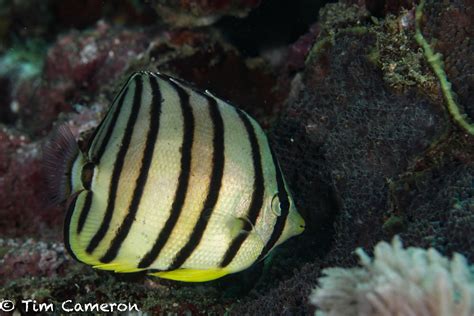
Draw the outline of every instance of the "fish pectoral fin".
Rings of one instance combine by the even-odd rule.
[[[167,279],[186,282],[201,282],[210,281],[224,276],[229,274],[229,270],[216,268],[217,269],[208,269],[204,270],[192,269],[180,269],[169,271],[162,271],[158,272],[150,273],[150,275],[156,276]]]
[[[98,269],[105,270],[109,270],[120,273],[130,273],[139,272],[144,270],[146,270],[142,268],[138,268],[132,265],[128,265],[120,263],[117,263],[113,262],[115,263],[98,264],[94,265],[93,268]]]

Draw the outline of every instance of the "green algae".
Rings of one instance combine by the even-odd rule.
[[[436,79],[430,71],[424,53],[413,40],[414,30],[408,26],[402,26],[402,19],[410,20],[411,11],[403,10],[398,17],[389,13],[384,20],[380,21],[374,17],[367,19],[368,15],[359,9],[345,4],[338,3],[327,5],[320,14],[321,22],[321,32],[319,37],[313,45],[306,59],[306,63],[319,56],[328,48],[334,45],[338,37],[345,34],[361,35],[370,34],[375,38],[375,43],[366,57],[382,70],[384,81],[392,88],[402,90],[408,87],[413,87],[417,86],[429,93],[434,92],[436,85]]]
[[[375,24],[372,29],[376,38],[376,48],[378,60],[374,60],[382,70],[384,81],[390,86],[396,89],[402,89],[406,87],[418,86],[426,90],[432,90],[435,84],[435,78],[428,70],[427,64],[425,63],[423,54],[416,46],[412,39],[413,30],[404,28],[400,26],[400,20],[411,14],[409,11],[403,11],[400,17],[392,15],[388,15],[382,23]]]
[[[35,40],[31,39],[25,43],[17,43],[13,45],[7,51],[0,59],[0,76],[3,76],[11,72],[16,72],[17,78],[20,80],[28,79],[39,75],[43,67],[45,52],[46,54],[46,44],[41,40]]]
[[[447,104],[448,110],[454,121],[463,129],[471,135],[474,135],[474,124],[469,122],[466,115],[461,113],[460,109],[454,99],[454,94],[452,90],[452,86],[447,77],[440,54],[434,52],[430,45],[424,37],[421,31],[420,25],[420,21],[422,17],[422,13],[425,2],[426,1],[422,0],[416,9],[416,31],[415,38],[416,40],[422,48],[425,56],[428,62],[431,66],[439,81],[440,86]]]
[[[384,223],[382,227],[382,229],[386,232],[390,234],[394,234],[403,230],[404,225],[404,221],[403,217],[392,214]]]

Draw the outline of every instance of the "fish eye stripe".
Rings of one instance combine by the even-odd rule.
[[[275,167],[278,195],[280,201],[281,215],[277,217],[277,220],[274,226],[273,231],[268,242],[266,244],[262,250],[257,260],[258,261],[264,258],[277,242],[283,232],[289,212],[290,204],[288,196],[289,195],[285,187],[282,172],[273,150],[271,147],[269,147],[273,162]]]
[[[126,96],[128,92],[128,86],[121,89],[121,94],[116,108],[108,125],[106,133],[100,144],[99,148],[92,160],[95,165],[99,165],[102,155],[103,155],[111,137],[117,121],[123,107],[124,101]],[[77,230],[78,235],[81,232],[90,211],[92,204],[92,200],[93,194],[88,190],[85,202],[81,210],[78,223]],[[106,128],[104,124],[105,118],[99,125],[94,133],[90,139],[90,146],[93,144],[94,138],[99,136],[97,132],[98,131],[103,128]],[[109,110],[110,112],[113,108],[113,105]]]
[[[168,269],[173,270],[177,269],[182,266],[187,259],[191,256],[193,252],[198,246],[203,236],[213,211],[218,200],[219,194],[221,188],[225,162],[224,147],[224,124],[217,100],[206,95],[201,95],[206,98],[209,110],[213,128],[213,144],[212,165],[212,169],[208,193],[206,199],[200,212],[199,218],[186,244],[180,250],[175,257],[172,263]]]
[[[87,254],[91,254],[96,248],[102,240],[107,232],[108,231],[114,210],[117,191],[120,178],[126,154],[129,147],[135,123],[137,119],[141,103],[142,87],[142,76],[135,76],[135,92],[133,98],[133,103],[131,111],[117,156],[114,164],[107,203],[106,210],[99,229],[90,241],[86,249]]]
[[[152,97],[149,116],[149,129],[146,138],[146,143],[142,159],[138,178],[136,182],[131,203],[128,209],[128,212],[118,230],[107,251],[100,260],[101,262],[108,263],[112,261],[117,255],[123,242],[127,236],[131,228],[134,221],[147,180],[159,131],[162,99],[158,83],[155,77],[148,76],[150,85],[152,90]]]
[[[251,231],[252,227],[254,226],[259,215],[263,204],[264,190],[264,180],[260,148],[254,127],[249,118],[243,111],[236,109],[239,116],[245,127],[251,147],[254,175],[253,190],[251,202],[247,214],[248,221],[244,222],[243,230],[247,231]],[[247,238],[248,234],[240,234],[233,239],[222,260],[219,266],[223,268],[230,264]]]
[[[168,80],[167,81],[178,94],[183,116],[184,133],[181,148],[180,174],[178,180],[178,186],[175,192],[170,214],[163,228],[160,232],[151,249],[140,261],[137,268],[146,268],[154,262],[167,242],[181,214],[184,204],[190,177],[192,152],[191,153],[194,136],[194,117],[192,108],[190,104],[190,95],[181,87],[172,81]]]
[[[81,178],[82,186],[83,186],[85,190],[90,190],[91,184],[93,178],[95,165],[93,163],[89,162],[87,162],[87,163],[83,165],[81,172]]]

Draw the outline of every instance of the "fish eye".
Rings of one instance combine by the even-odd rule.
[[[86,190],[90,190],[91,183],[93,178],[95,165],[93,163],[89,162],[88,162],[83,166],[82,170],[81,179],[83,186]]]

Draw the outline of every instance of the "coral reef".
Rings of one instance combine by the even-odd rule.
[[[150,44],[145,54],[130,67],[129,71],[136,69],[145,69],[167,73],[190,82],[202,90],[209,90],[223,98],[241,106],[246,111],[256,117],[263,126],[269,126],[282,107],[287,91],[280,87],[276,87],[277,80],[275,71],[261,58],[244,58],[237,49],[228,43],[216,32],[204,32],[184,30],[180,31],[176,30],[167,32]],[[232,85],[227,85],[230,78]]]
[[[0,261],[0,285],[4,285],[5,282],[10,279],[16,279],[33,275],[39,277],[55,277],[65,274],[67,270],[68,260],[65,255],[66,251],[62,243],[54,242],[48,243],[29,239],[24,242],[12,239],[6,240],[0,239],[0,246],[2,258]]]
[[[178,1],[180,2],[165,0],[154,0],[153,5],[158,15],[163,18],[165,22],[175,27],[192,26],[199,26],[212,24],[224,15],[229,15],[241,17],[245,16],[254,8],[260,4],[260,0],[249,0],[211,1]]]
[[[320,308],[316,315],[348,316],[353,315],[428,315],[436,316],[449,315],[470,315],[474,313],[474,275],[466,260],[462,255],[456,254],[449,260],[434,249],[409,248],[404,249],[399,238],[394,238],[391,245],[385,242],[380,242],[375,247],[373,260],[360,248],[356,250],[362,267],[346,269],[342,268],[327,268],[322,271],[323,276],[319,280],[319,287],[314,290],[310,298],[311,302]]]
[[[289,266],[297,267],[293,276],[281,282],[254,290],[252,298],[246,298],[244,307],[236,307],[235,311],[255,313],[277,310],[290,314],[309,313],[314,309],[306,305],[311,283],[320,273],[321,266],[352,266],[356,263],[350,253],[357,247],[371,248],[380,240],[389,238],[399,232],[408,245],[423,247],[435,246],[444,253],[459,252],[472,260],[472,236],[466,227],[472,226],[472,183],[473,139],[451,120],[438,79],[432,72],[429,62],[415,39],[415,7],[399,10],[397,15],[388,14],[382,19],[367,21],[366,16],[353,8],[350,3],[327,4],[323,15],[331,21],[318,20],[314,45],[310,49],[301,73],[294,78],[285,113],[272,130],[271,136],[299,209],[307,220],[308,230],[298,243],[293,245],[291,255],[300,259]],[[439,18],[447,8],[427,1],[423,13],[432,24],[421,27],[426,38],[426,28],[443,23]],[[471,65],[469,55],[466,51],[459,59]],[[347,19],[348,23],[332,18],[331,12]],[[313,258],[304,259],[309,248],[314,254]],[[444,24],[445,29],[455,27],[453,22]],[[471,41],[463,37],[456,45]],[[471,10],[471,6],[465,3],[462,10]]]
[[[26,135],[0,125],[0,225],[1,237],[36,237],[40,236],[45,239],[58,238],[62,232],[53,228],[61,226],[63,213],[60,208],[46,208],[42,186],[41,151],[40,144],[31,141]]]
[[[426,0],[423,7],[410,0],[318,2],[309,6],[306,0],[298,0],[290,16],[306,20],[309,8],[319,11],[319,19],[309,19],[301,32],[281,28],[298,26],[297,21],[264,20],[249,26],[250,20],[263,17],[251,14],[237,23],[237,16],[244,16],[252,10],[286,10],[289,5],[282,2],[239,1],[195,2],[155,1],[151,3],[123,0],[98,6],[98,1],[88,1],[84,10],[72,15],[76,4],[60,1],[48,0],[32,11],[37,1],[14,1],[0,5],[0,37],[5,39],[0,46],[0,237],[1,282],[0,297],[15,300],[34,297],[37,301],[57,304],[69,298],[81,303],[92,302],[130,301],[138,304],[143,312],[187,314],[312,314],[316,308],[307,299],[325,267],[354,267],[358,262],[351,252],[358,247],[371,250],[380,240],[389,240],[397,233],[408,246],[436,249],[448,257],[456,252],[474,261],[474,240],[470,232],[474,224],[474,139],[469,128],[474,116],[473,101],[474,43],[472,37],[474,6],[467,0],[444,2]],[[44,182],[41,165],[41,148],[53,126],[66,123],[82,145],[103,116],[115,92],[134,70],[158,70],[191,82],[201,89],[208,89],[246,110],[266,128],[298,208],[308,224],[305,233],[278,248],[265,261],[244,272],[204,284],[182,284],[136,274],[120,275],[97,271],[73,261],[61,246],[63,209],[46,206],[42,197]],[[37,12],[26,31],[19,27],[32,12]],[[155,14],[156,7],[159,15],[173,12],[165,22]],[[264,44],[261,36],[270,30],[274,33]],[[234,34],[240,32],[249,36],[247,41]]]
[[[125,30],[111,27],[103,22],[99,22],[94,30],[79,33],[74,31],[61,36],[52,47],[48,50],[42,76],[42,84],[30,93],[19,88],[16,99],[19,104],[19,116],[21,120],[21,125],[31,133],[37,134],[47,129],[60,112],[71,112],[73,103],[80,103],[93,95],[99,87],[112,83],[115,78],[119,77],[132,61],[147,48],[148,42],[153,35],[142,32]],[[37,118],[38,113],[42,116]]]

